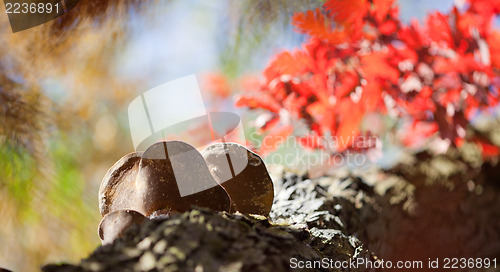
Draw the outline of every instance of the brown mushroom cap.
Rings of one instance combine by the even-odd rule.
[[[184,142],[178,141],[166,141],[156,143],[147,149],[142,156],[136,181],[136,190],[139,201],[137,210],[147,215],[151,215],[153,212],[161,210],[170,210],[182,212],[187,210],[192,206],[207,207],[217,211],[229,211],[230,201],[227,193],[214,179],[210,173],[204,160],[200,153],[192,146]]]
[[[104,216],[110,212],[117,210],[125,210],[129,209],[136,210],[136,202],[135,183],[136,177],[139,171],[139,165],[141,158],[142,152],[135,153],[135,152],[124,156],[118,161],[108,170],[101,183],[99,190],[99,207],[101,216]]]
[[[109,213],[104,216],[101,221],[98,228],[98,233],[100,238],[103,245],[110,243],[123,234],[125,230],[134,224],[142,224],[147,218],[139,212],[132,210],[117,210]]]
[[[263,215],[268,216],[273,202],[274,194],[273,184],[265,165],[261,158],[256,154],[241,145],[234,143],[217,143],[207,147],[201,151],[211,173],[215,179],[228,193],[231,199],[232,203],[236,206],[236,210],[242,213]]]

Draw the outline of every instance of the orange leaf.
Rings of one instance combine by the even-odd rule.
[[[382,92],[381,87],[379,83],[375,81],[369,81],[364,87],[363,85],[363,90],[360,102],[361,102],[364,107],[365,111],[368,112],[375,110],[377,107],[382,98],[381,95]]]
[[[345,35],[341,32],[335,31],[330,27],[325,24],[325,18],[318,7],[315,11],[309,10],[306,12],[298,12],[293,15],[292,19],[292,23],[296,28],[297,31],[306,34],[322,39],[328,40],[329,42],[336,43],[342,43],[345,39]]]
[[[298,12],[293,15],[292,20],[292,24],[296,27],[299,32],[312,35],[321,36],[327,35],[328,31],[325,25],[324,17],[319,8],[318,7],[315,11],[309,10],[305,12]]]
[[[342,114],[339,123],[338,129],[335,135],[337,138],[337,147],[339,152],[341,152],[353,145],[355,139],[359,133],[359,126],[364,115],[364,111],[360,105],[355,103],[349,98],[344,98],[346,99],[341,100],[338,106],[338,112]]]
[[[319,101],[314,103],[313,103],[306,107],[307,112],[313,117],[315,122],[321,125],[321,128],[324,130],[321,132],[330,131],[335,131],[336,122],[335,119],[335,108],[328,103],[326,104]]]
[[[266,109],[272,112],[278,113],[281,108],[280,104],[271,96],[265,93],[258,93],[260,94],[236,96],[235,106],[240,107],[248,107],[253,109],[256,108],[261,108]]]
[[[386,16],[389,12],[392,7],[394,0],[373,0],[375,17],[378,22],[381,23],[383,22]]]
[[[286,51],[276,55],[264,72],[265,77],[269,80],[272,80],[280,76],[285,74],[294,76],[299,74],[303,72],[307,69],[310,59],[304,52],[298,51],[293,53]]]
[[[335,96],[337,99],[341,98],[345,96],[353,90],[359,83],[359,79],[357,74],[351,72],[347,72],[343,74],[341,79],[340,80],[340,86],[338,86],[335,90]]]
[[[343,34],[343,42],[349,41],[356,41],[360,39],[363,31],[363,27],[365,23],[364,19],[368,11],[370,4],[367,0],[330,0],[325,3],[324,6],[329,13],[333,20],[337,23],[338,27],[336,28],[337,32]]]
[[[395,84],[397,84],[399,76],[399,71],[392,66],[388,64],[387,59],[387,55],[383,53],[379,52],[373,52],[375,53],[368,54],[361,57],[362,69],[364,75],[368,81],[378,78],[382,79],[386,79],[390,81]]]

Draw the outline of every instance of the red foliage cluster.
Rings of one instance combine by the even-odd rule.
[[[486,155],[498,155],[498,148],[483,138],[467,139],[466,130],[469,123],[477,112],[496,106],[499,102],[500,70],[500,32],[492,28],[493,19],[500,11],[500,0],[470,0],[461,8],[454,7],[447,15],[437,12],[428,15],[423,26],[416,21],[408,25],[401,22],[398,17],[398,8],[393,0],[328,0],[321,8],[293,15],[293,24],[299,32],[310,35],[309,39],[300,50],[283,52],[275,56],[264,72],[265,81],[255,92],[245,92],[237,98],[236,105],[268,110],[270,114],[262,128],[271,138],[275,134],[292,133],[284,116],[293,120],[304,120],[312,133],[309,137],[323,136],[327,133],[342,140],[337,146],[338,152],[351,148],[356,135],[360,135],[359,127],[364,116],[373,111],[411,119],[412,136],[430,136],[438,132],[443,139],[448,139],[451,144],[459,145],[466,139],[481,145]],[[410,144],[412,139],[402,141]]]

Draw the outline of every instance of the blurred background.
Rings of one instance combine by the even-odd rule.
[[[226,85],[227,92],[218,95],[222,101],[212,101],[214,107],[232,103],[232,96],[240,91],[239,79],[250,75],[259,76],[271,57],[282,50],[300,47],[307,37],[294,31],[289,21],[294,12],[310,10],[323,5],[321,0],[291,1],[282,0],[232,1],[227,0],[205,1],[81,1],[75,8],[62,17],[43,25],[17,33],[12,33],[4,7],[0,7],[0,216],[0,266],[15,271],[35,271],[43,264],[51,262],[76,262],[101,245],[97,233],[97,227],[101,217],[98,210],[97,194],[100,182],[108,169],[123,155],[134,151],[128,125],[127,106],[138,94],[163,83],[190,74],[200,75],[202,88],[210,97],[211,86]],[[421,20],[429,10],[447,11],[454,5],[453,1],[420,1],[400,0],[400,17],[404,23],[414,18]],[[250,124],[256,116],[240,110],[247,133],[253,132]]]

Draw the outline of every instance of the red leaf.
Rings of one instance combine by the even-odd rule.
[[[390,21],[386,21],[380,24],[378,30],[379,28],[380,33],[384,34],[385,35],[390,35],[396,31],[398,26],[396,22],[392,20],[388,20]]]
[[[424,86],[420,91],[420,97],[427,99],[431,98],[433,91],[429,86]]]
[[[320,37],[328,35],[329,31],[325,25],[324,17],[319,8],[318,7],[315,11],[309,10],[305,12],[298,12],[293,15],[292,20],[292,24],[296,27],[299,32],[306,34],[319,36]]]
[[[402,26],[399,32],[399,36],[402,41],[410,48],[414,50],[417,50],[425,46],[428,46],[428,41],[426,37],[424,36],[423,31],[420,26],[418,20],[412,20],[410,26]]]
[[[466,141],[462,138],[456,138],[454,142],[457,147],[461,147],[465,142]]]
[[[294,14],[293,24],[299,32],[312,35],[299,51],[278,53],[265,71],[266,83],[259,88],[262,92],[252,96],[240,97],[236,104],[273,111],[273,125],[278,125],[279,119],[286,116],[287,121],[301,121],[316,135],[329,134],[338,137],[338,147],[340,151],[351,148],[359,131],[360,123],[366,113],[375,111],[397,117],[406,117],[413,120],[409,128],[405,128],[408,135],[402,141],[408,145],[419,143],[439,131],[439,136],[457,144],[465,134],[465,129],[476,112],[492,108],[500,102],[500,78],[497,73],[500,68],[500,32],[492,30],[492,16],[500,11],[500,0],[482,0],[472,1],[462,9],[454,8],[447,14],[434,12],[426,19],[425,28],[421,28],[415,19],[409,26],[399,21],[396,0],[327,0],[322,8]],[[493,154],[498,151],[493,147],[485,145],[485,153]],[[284,107],[290,114],[278,114]],[[308,144],[317,149],[321,146]]]
[[[306,109],[309,114],[313,117],[315,122],[318,123],[323,130],[322,132],[329,131],[334,132],[336,128],[335,115],[335,107],[332,105],[318,101],[307,106]]]
[[[465,116],[467,120],[470,120],[478,113],[479,103],[474,97],[470,96],[469,95],[466,99],[466,107],[464,111]]]
[[[341,81],[340,86],[336,87],[334,93],[336,98],[339,99],[345,96],[353,90],[359,84],[359,80],[358,75],[352,72],[347,72],[341,75],[340,83]]]
[[[292,24],[296,27],[297,31],[306,34],[322,39],[328,40],[330,42],[335,43],[339,43],[344,41],[346,37],[343,32],[335,31],[330,27],[325,24],[325,19],[319,8],[314,11],[310,10],[306,12],[298,12],[293,15],[292,20]]]
[[[488,158],[492,157],[497,156],[500,154],[500,150],[498,146],[492,144],[482,140],[477,139],[473,141],[481,148],[482,154],[484,158]]]
[[[264,72],[265,77],[270,81],[282,75],[297,75],[304,72],[307,68],[310,61],[308,56],[304,52],[298,51],[293,53],[286,51],[276,55]]]
[[[375,17],[378,22],[382,22],[386,21],[384,20],[387,15],[391,9],[391,8],[393,4],[394,0],[373,0]]]
[[[340,33],[345,33],[343,41],[344,42],[348,40],[355,41],[359,39],[363,29],[364,21],[365,16],[368,11],[370,4],[367,0],[329,0],[324,5],[325,9],[328,11],[332,18],[340,27],[339,29],[345,31]]]
[[[440,104],[446,107],[449,104],[457,105],[461,98],[461,90],[457,89],[453,89],[455,90],[449,90],[440,94],[438,97],[438,100]]]
[[[283,104],[284,108],[288,110],[293,116],[293,117],[298,118],[300,114],[301,109],[307,104],[307,100],[306,97],[302,96],[297,96],[297,94],[295,93],[291,93],[283,100]]]
[[[500,32],[498,31],[494,31],[487,37],[487,42],[489,46],[489,50],[491,58],[491,65],[496,68],[500,70]]]
[[[368,82],[364,87],[363,85],[363,91],[361,97],[360,103],[364,106],[364,110],[367,112],[373,111],[373,110],[377,109],[377,107],[382,98],[381,94],[382,92],[380,84],[377,82],[372,80]]]
[[[486,15],[482,15],[469,12],[461,13],[455,10],[454,14],[456,17],[456,22],[457,28],[460,32],[460,34],[467,38],[471,38],[472,31],[478,31],[481,36],[486,36],[490,31],[491,26],[490,22],[493,14]]]
[[[449,20],[448,16],[444,15],[439,12],[435,12],[434,14],[430,14],[427,20],[427,27],[429,36],[433,41],[438,42],[444,42],[448,48],[453,48],[453,39],[450,28],[448,20]]]
[[[500,0],[467,0],[470,4],[470,10],[473,12],[477,13],[486,17],[491,15],[494,14],[498,14],[500,11]]]
[[[316,96],[318,100],[326,104],[330,103],[329,102],[329,95],[326,90],[326,77],[322,75],[315,74],[310,78],[311,84],[311,90]]]
[[[359,105],[355,103],[349,98],[344,98],[339,104],[337,111],[342,113],[337,132],[336,132],[335,136],[337,136],[337,143],[338,151],[341,152],[348,148],[352,146],[356,137],[359,133],[359,126],[363,117],[364,113],[363,109]]]
[[[264,130],[271,130],[279,125],[279,118],[276,117],[271,119],[264,124],[261,129]]]
[[[440,74],[447,74],[457,72],[463,74],[480,70],[483,70],[484,67],[477,63],[474,54],[470,53],[464,55],[458,54],[452,59],[444,58],[441,57],[437,58],[434,64],[434,69],[435,73]]]
[[[346,25],[352,24],[357,21],[362,20],[368,10],[370,3],[365,0],[328,0],[324,5],[327,11],[331,14],[335,21],[341,24]]]
[[[413,100],[409,101],[405,99],[398,101],[399,104],[403,106],[408,113],[415,118],[419,120],[425,120],[430,118],[430,113],[433,113],[436,109],[434,102],[431,97],[433,92],[428,86],[424,86],[416,96]]]
[[[280,104],[271,96],[265,93],[261,93],[257,94],[251,94],[239,96],[235,97],[235,105],[238,107],[248,107],[252,109],[259,108],[267,109],[272,112],[278,113],[281,108]]]
[[[399,63],[403,61],[408,61],[412,64],[414,65],[417,63],[418,59],[418,55],[414,48],[406,47],[402,48],[398,48],[397,50],[394,50],[395,58],[393,59]]]
[[[379,52],[373,52],[375,53],[368,54],[361,57],[362,69],[364,75],[368,81],[378,78],[382,79],[386,79],[390,81],[395,84],[397,84],[399,77],[399,71],[395,68],[389,65],[387,61],[387,55],[383,53]]]

